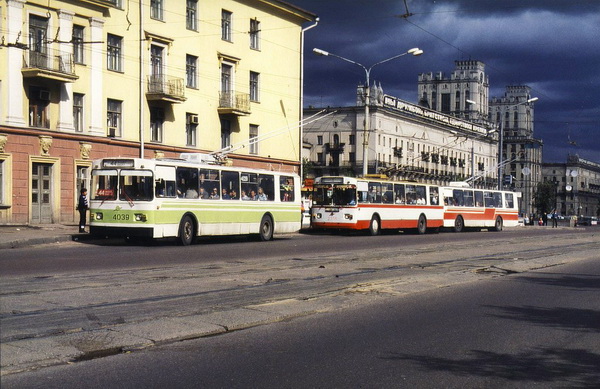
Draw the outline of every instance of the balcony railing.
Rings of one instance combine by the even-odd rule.
[[[24,55],[24,65],[22,71],[24,77],[31,78],[35,77],[49,79],[64,82],[73,82],[79,78],[75,73],[72,53],[49,49],[44,52],[31,50],[27,50]]]
[[[344,152],[345,143],[325,143],[325,152],[328,153],[334,154],[335,153],[339,154]]]
[[[251,113],[250,106],[250,98],[249,94],[232,92],[233,91],[227,92],[220,92],[219,99],[219,106],[218,110],[219,114],[231,114],[236,115],[243,116],[247,115]]]
[[[150,75],[148,78],[148,90],[146,95],[148,100],[155,101],[162,101],[174,103],[180,103],[186,100],[185,94],[184,79],[182,78],[168,77],[164,75]]]

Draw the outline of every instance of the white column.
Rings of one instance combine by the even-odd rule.
[[[60,89],[61,98],[59,105],[59,118],[57,128],[60,131],[74,132],[73,113],[73,87],[72,83],[62,83]],[[63,55],[68,53],[72,53],[72,43],[66,43],[71,41],[72,36],[73,20],[74,12],[62,9],[58,10],[59,34],[58,38],[61,42],[58,46],[60,52],[59,55]]]
[[[23,76],[21,72],[23,65],[23,55],[27,54],[26,50],[13,46],[16,43],[27,43],[26,36],[28,35],[28,31],[22,29],[27,27],[28,23],[23,23],[23,11],[25,0],[7,0],[6,15],[6,25],[7,31],[5,43],[12,45],[6,48],[7,52],[6,99],[4,103],[6,108],[6,116],[5,121],[6,125],[19,126],[27,126],[23,110],[25,95],[23,85]]]
[[[106,61],[103,57],[104,47],[102,44],[92,44],[89,63],[90,73],[89,95],[86,104],[86,108],[89,108],[89,130],[90,134],[102,136],[106,136],[106,114],[104,110],[105,102],[103,99],[103,66]],[[90,27],[91,31],[90,38],[91,42],[101,42],[105,41],[103,30],[104,21],[97,18],[90,18]]]

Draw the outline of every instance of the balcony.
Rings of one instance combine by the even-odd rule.
[[[325,151],[326,153],[335,154],[340,154],[344,152],[344,149],[345,143],[325,143]]]
[[[179,78],[169,77],[162,75],[150,75],[148,78],[148,90],[146,94],[147,101],[161,101],[171,103],[181,103],[187,100],[184,93],[184,78]]]
[[[24,66],[22,72],[24,78],[38,78],[66,83],[70,83],[76,81],[79,77],[75,74],[72,53],[57,51],[59,50],[46,50],[46,52],[27,50],[24,55]]]
[[[230,92],[220,92],[219,98],[219,102],[218,113],[224,115],[228,115],[245,116],[251,114],[250,105],[250,101],[249,94]]]

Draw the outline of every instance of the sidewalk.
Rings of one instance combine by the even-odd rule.
[[[75,240],[91,239],[90,235],[86,233],[79,233],[77,224],[70,225],[58,224],[51,224],[47,225],[39,225],[33,226],[29,225],[0,225],[0,249],[8,249],[43,244],[70,241]]]

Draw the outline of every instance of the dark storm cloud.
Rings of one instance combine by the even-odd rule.
[[[540,99],[536,104],[535,120],[535,136],[544,140],[544,161],[564,161],[568,153],[577,153],[584,158],[600,162],[600,44],[600,0],[407,0],[409,12],[413,14],[405,19],[400,16],[407,12],[403,0],[291,0],[292,3],[317,14],[321,18],[318,27],[306,33],[305,54],[305,105],[330,106],[355,104],[355,86],[365,80],[364,69],[331,57],[319,57],[312,54],[312,47],[318,47],[368,66],[417,46],[426,51],[422,57],[404,57],[376,67],[371,74],[371,81],[381,82],[385,93],[415,102],[417,93],[417,77],[418,73],[444,71],[448,76],[453,69],[455,60],[474,59],[484,61],[490,81],[490,96],[503,96],[506,85],[526,84],[533,88],[532,94]],[[569,138],[578,138],[578,147],[568,144]]]

